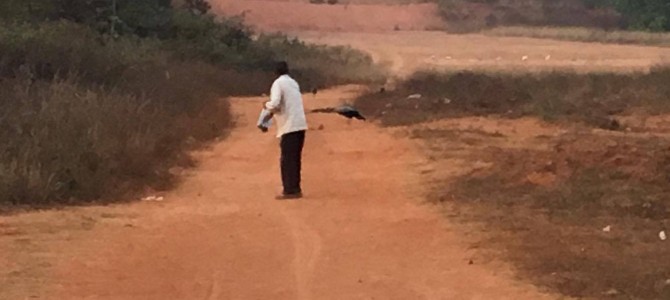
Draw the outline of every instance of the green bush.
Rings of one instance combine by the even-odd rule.
[[[523,1],[514,0],[510,1],[490,0],[438,0],[441,12],[453,28],[472,31],[487,27],[503,25],[577,26],[598,27],[607,29],[624,27],[635,30],[657,31],[657,32],[670,30],[670,7],[666,0],[565,0],[561,1],[545,0]],[[485,4],[490,12],[482,14],[482,9],[476,5]],[[620,16],[613,14],[612,10],[616,11]]]
[[[299,40],[278,34],[262,34],[253,40],[251,30],[243,24],[241,19],[226,19],[221,23],[208,16],[202,17],[186,13],[176,13],[174,18],[170,36],[164,43],[164,48],[182,59],[201,59],[212,63],[228,65],[240,70],[264,70],[272,73],[276,61],[284,60],[288,61],[295,76],[304,87],[325,87],[339,84],[379,82],[385,80],[385,74],[372,60],[370,56],[348,47],[333,47],[309,45]]]
[[[282,35],[262,35],[256,40],[254,52],[255,57],[250,60],[263,63],[264,59],[269,57],[271,61],[285,60],[289,62],[295,76],[304,87],[326,87],[335,85],[357,83],[383,83],[386,79],[386,72],[374,63],[369,55],[349,47],[334,47],[309,45],[297,39],[292,39]]]
[[[226,19],[218,22],[211,16],[198,16],[185,12],[179,11],[174,13],[171,26],[164,41],[164,49],[168,50],[176,55],[181,59],[198,59],[207,61],[212,63],[238,66],[254,64],[248,61],[250,47],[252,47],[251,31],[237,19]]]
[[[68,22],[53,22],[38,26],[26,25],[18,25],[10,27],[0,27],[0,76],[16,77],[20,75],[35,79],[51,80],[58,74],[76,73],[87,81],[98,84],[114,82],[119,80],[125,69],[137,64],[155,54],[155,47],[151,42],[128,39],[108,41],[91,29]]]
[[[608,0],[606,4],[613,6],[626,17],[631,29],[657,31],[666,31],[670,30],[670,6],[666,0]]]
[[[0,6],[2,13],[0,19],[13,22],[30,21],[39,22],[43,21],[66,20],[86,25],[99,31],[115,35],[117,34],[130,33],[142,36],[159,35],[169,26],[172,11],[170,0],[89,0],[85,1],[75,0],[6,0]]]

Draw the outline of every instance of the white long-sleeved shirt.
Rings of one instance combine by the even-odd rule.
[[[277,137],[281,137],[286,134],[303,130],[307,130],[307,125],[303,102],[299,84],[288,75],[282,75],[274,81],[271,90],[270,97],[270,101],[265,104],[266,108],[274,112],[274,116],[277,126]]]

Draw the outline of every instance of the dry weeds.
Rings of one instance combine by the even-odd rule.
[[[457,160],[481,162],[467,174],[453,178],[431,178],[432,199],[447,205],[450,216],[474,226],[478,242],[472,246],[490,254],[511,261],[523,278],[573,297],[631,299],[665,299],[670,295],[668,253],[667,241],[659,239],[659,232],[666,230],[670,224],[670,208],[665,200],[670,194],[670,188],[667,184],[670,140],[666,137],[630,134],[626,136],[572,128],[557,136],[536,135],[526,136],[521,132],[530,128],[517,127],[515,132],[502,127],[498,135],[476,134],[477,130],[447,129],[446,133],[433,130],[416,130],[413,136],[426,140],[427,150],[439,169],[449,169]]]
[[[666,33],[659,33],[636,31],[612,30],[608,30],[580,27],[520,27],[499,27],[484,31],[483,34],[493,36],[516,37],[525,37],[584,42],[620,44],[633,44],[659,46],[665,47],[670,46],[670,34]]]
[[[433,169],[423,175],[431,191],[429,199],[445,205],[448,216],[464,223],[463,230],[474,235],[473,247],[481,250],[476,260],[501,258],[512,263],[521,278],[568,296],[592,298],[639,299],[665,299],[670,297],[668,244],[658,236],[670,226],[670,187],[667,183],[670,173],[670,125],[662,114],[668,112],[668,92],[664,89],[667,70],[659,69],[647,74],[584,74],[566,73],[528,74],[486,73],[418,74],[400,84],[397,90],[373,93],[357,100],[360,108],[386,125],[412,125],[414,137],[422,140]]]
[[[650,113],[661,113],[670,111],[670,107],[666,100],[670,95],[670,91],[664,83],[670,74],[666,68],[659,68],[647,73],[618,74],[608,73],[591,73],[579,74],[572,72],[517,73],[503,72],[457,72],[449,73],[423,72],[417,73],[399,84],[395,90],[382,93],[373,92],[360,98],[357,105],[367,114],[379,118],[384,125],[404,125],[452,117],[493,115],[514,118],[531,115],[548,120],[576,121],[605,129],[622,130],[626,127],[619,123],[615,117],[635,110],[644,110]],[[413,99],[409,95],[422,95]]]

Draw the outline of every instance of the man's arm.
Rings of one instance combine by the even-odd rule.
[[[282,90],[280,85],[279,82],[275,81],[272,86],[270,96],[270,101],[269,101],[263,106],[267,109],[272,113],[277,113],[280,109],[281,102],[282,98]]]

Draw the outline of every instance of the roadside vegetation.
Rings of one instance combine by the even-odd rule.
[[[670,297],[670,265],[665,257],[670,254],[667,238],[670,222],[669,148],[670,144],[668,120],[670,90],[665,87],[670,71],[661,67],[649,73],[629,74],[578,74],[563,72],[533,74],[470,72],[446,73],[419,73],[401,83],[395,90],[371,93],[358,99],[357,107],[387,126],[410,125],[411,137],[421,140],[432,167],[422,171],[430,191],[427,198],[444,206],[449,217],[467,224],[463,230],[472,234],[472,247],[481,250],[472,258],[475,263],[497,258],[511,262],[520,276],[540,286],[568,296],[601,299],[666,299]]]
[[[419,72],[399,83],[394,90],[381,93],[372,93],[362,96],[358,101],[358,106],[367,114],[378,117],[384,125],[395,126],[455,117],[496,115],[501,117],[516,118],[523,116],[534,116],[550,121],[574,121],[600,128],[621,130],[625,127],[615,119],[618,115],[634,111],[645,111],[651,114],[670,112],[670,105],[667,100],[670,96],[670,90],[665,83],[670,79],[670,70],[666,68],[657,68],[648,73],[578,73],[567,71],[558,71],[541,73],[491,72],[482,71],[438,72]]]
[[[577,27],[547,27],[511,26],[509,27],[497,27],[482,31],[483,34],[494,36],[517,37],[524,37],[548,39],[572,41],[618,44],[634,44],[656,46],[666,47],[670,46],[670,33],[639,31],[617,30],[607,30],[595,28]]]
[[[529,1],[517,0],[506,1],[500,0],[437,0],[442,15],[448,23],[449,30],[453,32],[471,32],[501,26],[584,27],[610,30],[619,29],[660,32],[670,30],[670,9],[665,0],[563,0],[559,1],[547,0],[533,0]]]
[[[20,207],[45,207],[60,204],[75,204],[116,200],[149,187],[153,189],[168,189],[178,177],[169,170],[174,166],[188,167],[194,163],[188,158],[187,151],[223,135],[233,121],[225,96],[259,94],[266,92],[273,78],[272,69],[277,60],[289,60],[304,88],[323,87],[337,84],[383,80],[383,75],[368,56],[348,48],[316,47],[279,35],[262,35],[258,37],[238,19],[216,19],[206,13],[209,7],[205,1],[189,0],[174,8],[169,1],[50,1],[42,0],[10,1],[0,3],[0,140],[0,208],[14,210]]]
[[[447,23],[448,30],[452,32],[472,32],[500,26],[566,26],[591,27],[609,29],[623,27],[623,20],[621,16],[613,7],[588,3],[594,1],[576,0],[564,0],[560,1],[538,0],[525,1],[519,0],[506,1],[494,0],[490,1],[476,0],[437,0],[440,12]]]

